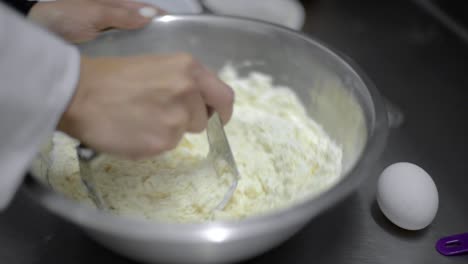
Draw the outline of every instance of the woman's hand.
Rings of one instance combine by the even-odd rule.
[[[234,94],[232,89],[221,81],[191,56],[186,53],[160,56],[151,55],[134,57],[110,58],[82,58],[81,75],[76,92],[61,120],[58,128],[99,151],[131,158],[140,158],[158,154],[176,147],[184,132],[202,132],[206,127],[210,108],[218,112],[225,123],[230,119],[233,109]]]
[[[163,11],[147,4],[139,3],[132,0],[59,0],[61,1],[39,2],[33,6],[28,15],[30,19],[43,26],[70,42],[75,43],[82,43],[93,39],[102,31],[109,28],[128,29],[135,29],[140,28],[148,24],[155,15],[164,13]]]

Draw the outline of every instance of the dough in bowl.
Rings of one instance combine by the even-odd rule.
[[[238,187],[231,200],[223,211],[212,211],[222,199],[232,180],[228,174],[218,177],[207,159],[208,145],[206,134],[186,134],[176,149],[146,160],[130,161],[108,156],[101,156],[93,172],[96,186],[110,210],[119,215],[143,217],[151,220],[177,222],[199,222],[215,220],[240,219],[282,208],[298,201],[318,195],[335,184],[341,176],[342,150],[306,112],[304,107],[291,89],[274,85],[272,77],[261,73],[253,72],[241,78],[233,67],[227,66],[220,72],[220,77],[234,88],[237,95],[232,119],[225,129],[241,176]],[[75,151],[76,141],[63,134],[57,132],[54,136],[51,154],[52,165],[48,172],[48,181],[54,189],[72,199],[92,204],[79,178],[79,167]]]

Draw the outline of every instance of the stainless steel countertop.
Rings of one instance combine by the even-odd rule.
[[[468,46],[412,2],[406,0],[378,1],[340,1],[336,0],[318,1],[304,1],[308,14],[304,30],[346,54],[357,62],[371,78],[379,89],[390,101],[399,106],[405,115],[405,124],[392,130],[386,151],[375,166],[374,173],[356,193],[334,208],[310,222],[308,226],[283,245],[246,263],[361,263],[365,264],[406,263],[468,263],[468,256],[443,257],[434,250],[435,241],[440,237],[457,233],[468,232],[468,162],[466,153],[468,129],[467,121],[468,107]],[[86,237],[79,229],[45,211],[20,192],[10,208],[0,215],[0,263],[10,264],[97,263],[129,264],[133,262],[108,251]],[[383,217],[375,203],[375,190],[378,173],[386,166],[397,161],[409,161],[420,165],[432,175],[438,187],[440,198],[439,212],[433,224],[424,230],[416,232],[403,231],[395,227]]]

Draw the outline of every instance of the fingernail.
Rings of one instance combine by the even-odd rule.
[[[139,9],[139,14],[142,16],[146,18],[150,18],[155,17],[158,13],[158,12],[155,8],[149,7],[143,7]]]

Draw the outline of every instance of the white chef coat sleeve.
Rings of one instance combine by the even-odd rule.
[[[4,209],[9,203],[22,181],[24,175],[28,169],[31,162],[46,139],[51,136],[61,115],[72,96],[78,80],[80,60],[79,53],[75,47],[69,45],[35,25],[28,22],[13,11],[0,3],[0,209]]]

